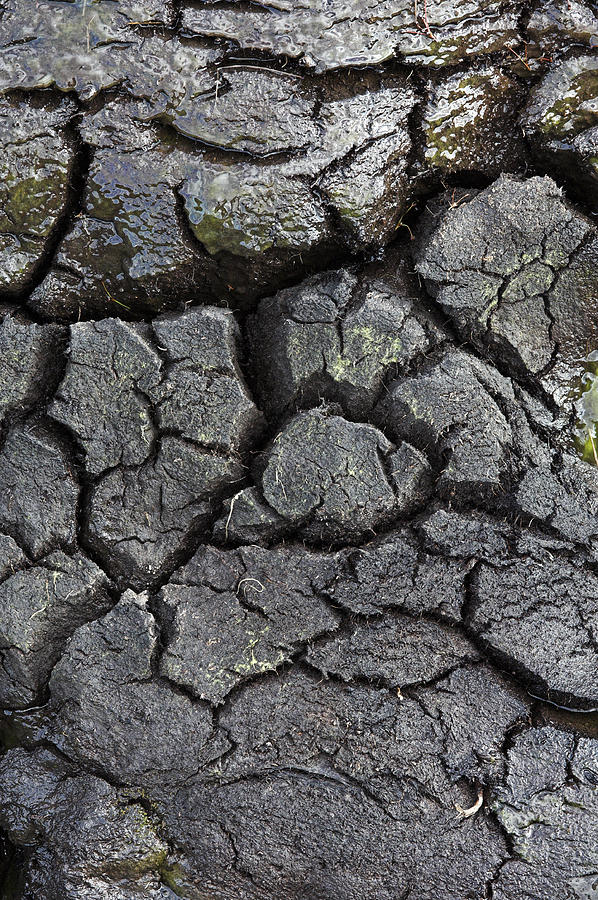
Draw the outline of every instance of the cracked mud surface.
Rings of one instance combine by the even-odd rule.
[[[588,900],[598,894],[598,9],[594,1],[516,3],[498,0],[254,0],[0,0],[0,897],[10,900]]]

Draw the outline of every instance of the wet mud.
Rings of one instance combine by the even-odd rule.
[[[593,1],[515,3],[508,0],[254,0],[0,0],[0,898],[20,900],[586,900],[598,895],[598,10]]]

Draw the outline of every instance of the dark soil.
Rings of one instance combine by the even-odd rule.
[[[23,900],[589,900],[598,894],[598,3],[463,0],[0,0],[0,711],[0,899]]]

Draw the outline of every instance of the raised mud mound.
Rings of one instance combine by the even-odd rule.
[[[0,709],[0,897],[11,900],[589,900],[598,896],[598,34],[598,2],[483,0],[0,0]]]

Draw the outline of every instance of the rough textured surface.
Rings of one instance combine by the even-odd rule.
[[[587,900],[596,896],[598,749],[598,205],[598,20],[595,0],[325,0],[0,0],[0,898],[21,900]]]
[[[258,684],[232,702],[228,713],[221,719],[237,749],[217,767],[218,783],[211,787],[200,783],[179,793],[181,824],[196,805],[206,808],[208,821],[218,805],[238,853],[236,869],[250,873],[264,894],[277,896],[307,883],[310,893],[348,897],[361,894],[391,898],[412,885],[421,897],[434,897],[439,882],[445,884],[449,897],[460,897],[473,886],[479,891],[504,852],[504,843],[492,822],[483,816],[460,825],[454,804],[468,803],[468,792],[448,777],[439,756],[450,727],[425,712],[416,700],[401,700],[389,693],[369,686],[342,686],[302,672]],[[231,852],[226,846],[220,852],[217,830],[202,831],[191,823],[186,845],[198,855],[211,858],[212,877],[225,878],[234,893],[234,875],[225,875]],[[494,698],[498,705],[502,701],[510,706],[500,710],[501,720],[514,721],[520,710],[510,697]],[[260,822],[259,835],[243,828],[239,811],[249,809],[253,820]],[[412,841],[419,827],[435,835],[433,843]],[[295,799],[296,809],[289,819],[283,798],[290,792]],[[465,738],[465,746],[476,747],[479,739],[471,732]],[[459,870],[453,860],[466,848]],[[362,743],[365,731],[372,735],[367,747]],[[393,873],[392,885],[384,877],[389,868]],[[396,855],[397,846],[410,850]]]
[[[510,399],[511,385],[496,372],[475,358],[459,351],[449,350],[440,360],[413,376],[398,379],[390,385],[377,413],[391,434],[398,439],[404,438],[437,458],[443,470],[436,486],[441,493],[457,498],[488,497],[501,491],[517,464],[513,452],[516,439],[508,419],[501,409]]]
[[[100,569],[80,554],[72,558],[59,551],[49,555],[38,566],[13,573],[0,585],[0,605],[2,669],[0,675],[0,693],[3,707],[32,705],[34,701],[41,699],[54,664],[59,660],[68,638],[83,623],[107,611],[112,603],[106,591],[108,580]]]
[[[148,814],[139,801],[96,777],[83,775],[48,751],[40,750],[30,753],[13,749],[0,764],[0,781],[7,804],[1,818],[3,828],[15,843],[35,844],[44,839],[46,845],[43,850],[32,849],[28,856],[28,869],[15,887],[26,895],[61,896],[120,900],[137,895],[156,899],[171,896],[162,883],[161,872],[168,855],[168,845],[159,837],[159,823]],[[38,802],[33,810],[29,805],[28,799],[33,788]]]
[[[22,542],[27,551],[36,556],[55,548],[71,546],[75,541],[77,526],[78,484],[69,455],[66,441],[43,425],[38,426],[30,422],[25,426],[15,427],[7,435],[0,453],[0,478],[3,488],[0,498],[0,527]]]
[[[160,663],[161,674],[203,699],[218,703],[238,684],[254,675],[274,670],[291,659],[295,651],[322,633],[334,631],[339,619],[326,601],[326,587],[334,573],[334,564],[321,556],[294,549],[268,552],[255,547],[247,547],[235,552],[224,552],[207,547],[199,551],[183,569],[177,571],[161,593],[161,609],[166,628],[166,645]]]
[[[122,783],[135,785],[155,783],[162,786],[171,781],[183,780],[193,774],[219,747],[211,747],[211,716],[206,708],[194,705],[188,697],[173,692],[166,683],[152,679],[152,662],[158,642],[157,626],[144,598],[127,591],[117,606],[103,618],[81,627],[69,641],[62,659],[53,669],[50,681],[51,703],[48,711],[57,734],[63,733],[57,744],[69,756],[93,763],[99,770],[108,772]],[[139,637],[134,643],[130,639],[131,632]]]
[[[522,118],[522,125],[539,160],[549,163],[552,169],[568,180],[577,196],[586,196],[589,191],[593,201],[596,197],[597,182],[595,153],[596,129],[595,110],[598,93],[598,74],[595,56],[583,54],[561,61],[551,69],[532,92]],[[595,33],[590,24],[590,35]],[[590,10],[586,8],[586,14],[591,15]]]
[[[519,860],[507,863],[501,871],[496,887],[496,896],[502,899],[560,895],[569,898],[590,897],[595,889],[595,821],[597,740],[584,738],[576,742],[571,736],[552,728],[542,728],[519,735],[508,755],[508,775],[504,786],[497,790],[493,801],[499,820],[512,841]]]
[[[14,314],[14,310],[7,310],[0,324],[0,424],[21,415],[39,402],[39,399],[56,387],[56,382],[61,372],[61,354],[64,344],[64,329],[55,325],[39,325],[20,318]]]
[[[589,269],[594,266],[598,246],[595,229],[589,220],[575,211],[552,180],[536,178],[520,180],[502,177],[470,200],[449,206],[438,228],[422,240],[417,252],[417,267],[439,302],[453,320],[461,336],[488,352],[495,354],[520,371],[538,376],[560,404],[565,399],[581,358],[595,339],[590,309],[594,303]]]
[[[79,130],[92,152],[80,213],[58,246],[54,261],[29,301],[38,313],[64,318],[132,311],[146,313],[194,301],[199,287],[206,296],[242,304],[295,274],[303,256],[314,264],[343,248],[387,244],[410,196],[407,174],[411,143],[407,120],[417,98],[404,78],[366,80],[353,89],[314,87],[296,75],[237,65],[204,72],[193,91],[178,102],[179,116],[169,110],[176,83],[161,80],[159,89],[142,101],[110,101],[102,110],[84,117]],[[194,67],[214,62],[215,53],[199,51]],[[144,83],[137,93],[145,98],[149,89]],[[161,57],[161,48],[153,47],[156,61]],[[186,54],[196,53],[190,45],[184,44]]]
[[[433,680],[464,663],[479,658],[474,646],[449,627],[432,621],[416,620],[407,615],[397,613],[369,622],[356,624],[348,634],[327,637],[310,648],[307,659],[326,675],[337,675],[347,682],[361,678],[388,685],[395,690]],[[378,656],[379,646],[389,647],[383,657]]]
[[[286,528],[316,542],[340,540],[343,536],[357,539],[382,528],[398,517],[415,511],[428,497],[432,488],[431,468],[424,455],[404,442],[397,448],[377,429],[370,425],[357,424],[319,409],[298,413],[265,450],[257,472],[263,500],[276,516],[286,522]],[[243,535],[232,498],[227,518],[239,536]],[[273,520],[271,528],[278,530],[278,523]]]
[[[518,109],[524,96],[514,80],[498,67],[487,66],[473,71],[458,72],[427,83],[428,99],[423,111],[423,165],[426,169],[439,170],[445,175],[468,171],[495,177],[502,172],[518,168],[525,153],[523,142],[516,139]]]
[[[598,671],[598,656],[596,645],[598,582],[593,574],[572,560],[541,558],[537,560],[525,559],[499,570],[482,563],[471,580],[472,601],[466,621],[472,632],[510,667],[526,669],[530,682],[552,697],[579,705],[597,706],[596,678]]]
[[[176,437],[164,436],[155,457],[139,467],[114,469],[97,481],[92,488],[85,516],[84,532],[85,540],[102,559],[107,570],[113,577],[136,586],[142,586],[159,578],[163,571],[176,565],[191,543],[208,525],[211,513],[220,496],[244,475],[240,463],[223,455],[204,451]]]
[[[40,267],[52,252],[57,231],[67,210],[75,163],[75,143],[73,134],[66,127],[75,110],[74,105],[67,101],[35,107],[21,101],[0,100],[0,131],[2,135],[0,173],[0,296],[18,296],[30,289]]]
[[[396,255],[390,257],[383,266],[375,265],[359,277],[345,269],[325,273],[263,300],[249,322],[249,334],[258,398],[267,415],[278,417],[298,406],[312,406],[324,399],[339,402],[348,414],[363,419],[368,417],[386,382],[399,369],[406,369],[412,361],[443,339],[442,331],[432,316],[415,303],[417,290],[407,262]]]

